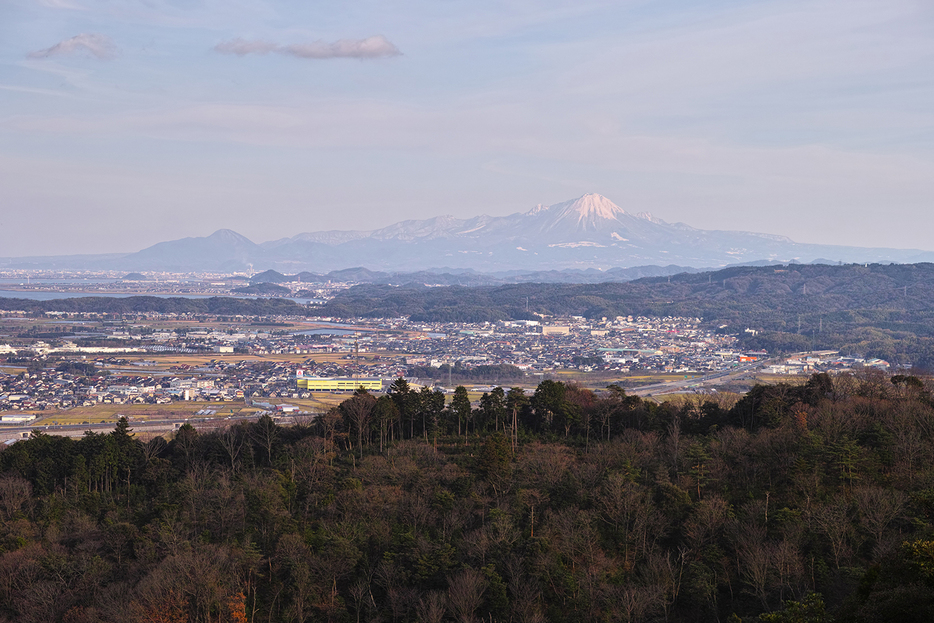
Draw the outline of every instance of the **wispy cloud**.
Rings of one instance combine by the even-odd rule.
[[[104,35],[95,33],[83,33],[60,42],[48,48],[30,53],[28,58],[47,58],[57,56],[67,56],[85,53],[101,60],[110,60],[116,56],[117,49],[112,39]]]
[[[286,46],[281,50],[285,53],[302,58],[375,58],[397,56],[401,54],[397,47],[380,34],[360,40],[343,39],[332,43],[316,42],[308,44],[295,44]]]
[[[15,92],[54,96],[59,97],[74,98],[74,95],[66,92],[49,89],[37,88],[15,85],[0,84],[0,90]]]
[[[240,38],[236,38],[229,41],[223,42],[215,46],[214,50],[220,53],[227,54],[233,54],[241,56],[249,54],[267,54],[279,50],[279,45],[259,40],[255,40],[251,41]]]
[[[36,0],[37,4],[44,7],[56,9],[83,10],[87,10],[82,6],[67,0]]]
[[[273,52],[302,58],[313,59],[347,58],[370,59],[397,56],[401,54],[398,48],[382,35],[378,35],[359,40],[344,39],[329,43],[321,41],[303,44],[280,45],[260,40],[246,40],[238,38],[218,44],[214,49],[219,53],[243,56],[250,54],[267,54]]]

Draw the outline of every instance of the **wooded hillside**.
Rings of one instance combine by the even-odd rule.
[[[211,432],[184,426],[172,441],[139,441],[124,421],[111,433],[74,440],[37,434],[0,452],[0,617],[13,621],[697,621],[747,620],[802,621],[929,621],[934,605],[934,404],[929,387],[915,377],[815,377],[804,386],[758,386],[746,396],[656,405],[612,388],[601,394],[546,380],[531,396],[517,390],[489,392],[474,410],[461,389],[447,407],[438,393],[411,390],[401,379],[385,397],[359,393],[316,421],[284,429],[268,418]]]

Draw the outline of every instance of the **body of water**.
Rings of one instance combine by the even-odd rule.
[[[323,328],[317,329],[303,331],[294,333],[293,335],[329,335],[340,336],[351,335],[355,333],[355,331],[351,330],[332,328]]]
[[[95,277],[89,278],[30,278],[28,281],[24,276],[19,278],[0,278],[0,285],[16,285],[39,284],[45,285],[52,284],[59,284],[68,285],[83,284],[94,285],[115,283],[116,279],[112,278]]]
[[[0,298],[15,298],[40,301],[65,299],[69,298],[102,297],[125,298],[136,296],[148,296],[160,298],[181,298],[196,299],[218,297],[236,298],[245,300],[254,299],[259,297],[247,296],[208,294],[193,294],[173,293],[169,294],[159,293],[115,293],[81,292],[30,291],[29,291],[0,290]],[[297,298],[285,297],[290,300],[302,304],[314,303],[321,304],[325,302],[319,299]]]
[[[322,328],[305,330],[293,333],[293,335],[325,335],[342,336],[351,335],[361,330],[353,325],[326,321],[316,322],[310,323]]]
[[[307,323],[320,327],[337,328],[342,329],[357,330],[361,330],[351,324],[340,323],[328,321],[310,321]]]

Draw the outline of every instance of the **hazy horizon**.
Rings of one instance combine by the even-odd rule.
[[[99,248],[96,253],[90,255],[99,254],[111,254],[134,253],[162,243],[173,243],[184,240],[202,240],[208,238],[212,238],[216,236],[227,237],[226,232],[231,232],[235,235],[246,239],[250,242],[257,245],[264,245],[268,243],[278,242],[300,237],[303,234],[326,233],[332,232],[337,233],[341,231],[351,231],[349,230],[312,230],[300,232],[295,232],[289,236],[269,239],[258,239],[250,236],[249,234],[224,227],[219,227],[205,234],[187,235],[180,235],[179,237],[165,240],[157,241],[152,245],[131,250],[127,252],[113,251],[106,248]],[[568,201],[550,206],[543,206],[540,204],[532,208],[531,211],[515,212],[503,216],[509,216],[517,214],[521,214],[526,215],[539,213],[540,209],[559,208],[564,209],[572,201]],[[724,266],[731,265],[727,263],[723,264],[709,265],[702,262],[700,263],[682,262],[686,267],[697,268],[708,268],[712,266]],[[763,253],[761,257],[758,256],[752,260],[740,261],[735,265],[741,265],[750,261],[754,262],[759,261],[775,261],[775,258]],[[646,212],[636,214],[629,213],[639,219],[645,218],[654,222],[660,222],[656,215]],[[575,198],[574,204],[571,209],[575,209],[579,201],[589,196],[604,200],[609,199],[594,193],[590,193],[579,198]],[[630,260],[620,262],[618,267],[625,268],[630,268],[634,266],[640,266],[639,262],[634,263]],[[769,232],[745,232],[737,231],[733,233],[739,234],[750,233],[754,235],[763,235],[768,239],[773,237]],[[432,221],[432,216],[427,219],[408,221],[409,222],[424,223]],[[368,234],[381,230],[375,229],[373,230],[355,230],[363,234]],[[402,221],[391,223],[388,229],[391,231],[394,226],[402,225]],[[502,215],[482,215],[479,214],[471,216],[488,216],[495,220]],[[899,263],[898,258],[884,261],[883,263]],[[689,223],[667,223],[670,225],[685,225],[692,226]],[[918,249],[902,248],[909,251],[915,250],[922,251],[926,251],[929,249]],[[19,257],[30,257],[28,256],[6,256],[0,255],[0,257],[14,258]],[[710,232],[714,230],[707,230],[695,227],[694,230]],[[801,258],[794,258],[788,261],[793,263],[798,262]],[[436,215],[436,217],[442,217],[442,223],[444,218],[451,215]],[[788,239],[790,243],[799,244],[799,241]],[[394,238],[398,235],[398,231],[389,235]],[[457,270],[473,270],[466,267],[461,267]],[[353,262],[353,258],[349,258],[348,268]],[[341,242],[331,242],[325,244],[330,244],[339,245]],[[804,263],[813,263],[813,260],[804,260]],[[840,260],[827,260],[831,263],[835,263]],[[445,223],[442,227],[448,227],[449,223]],[[504,267],[499,270],[511,270]],[[858,260],[857,263],[861,263],[865,260]],[[873,247],[863,247],[869,250]],[[89,255],[80,253],[74,255]],[[588,237],[588,234],[583,234],[584,237]],[[658,264],[650,262],[649,265]],[[891,247],[894,249],[900,249],[897,247]],[[381,270],[379,267],[374,270]],[[398,240],[404,240],[403,237]],[[359,247],[356,251],[360,251]],[[676,260],[675,264],[679,264]]]
[[[914,1],[703,1],[673,5],[649,1],[409,3],[396,7],[374,2],[338,3],[176,1],[11,0],[0,7],[0,257],[137,251],[154,243],[231,229],[259,243],[312,231],[380,228],[399,221],[439,216],[507,215],[597,192],[633,214],[644,211],[701,229],[750,231],[786,236],[797,242],[872,247],[931,249],[926,226],[934,191],[934,149],[930,140],[934,104],[934,6]]]

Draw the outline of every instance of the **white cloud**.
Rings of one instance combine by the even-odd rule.
[[[360,40],[344,39],[329,43],[321,41],[304,44],[292,44],[283,46],[260,40],[251,41],[238,38],[218,44],[214,49],[220,53],[237,55],[278,53],[303,58],[314,59],[347,58],[370,59],[397,56],[401,54],[398,48],[382,35],[376,35]]]
[[[87,53],[101,60],[108,60],[116,57],[117,49],[112,39],[104,35],[95,33],[83,33],[58,43],[48,48],[30,53],[28,58],[46,58],[56,56],[68,56],[83,53]]]
[[[307,44],[295,44],[282,47],[284,53],[303,58],[375,58],[396,56],[401,54],[397,47],[380,34],[361,40],[354,40],[344,39],[331,43],[318,42]]]

